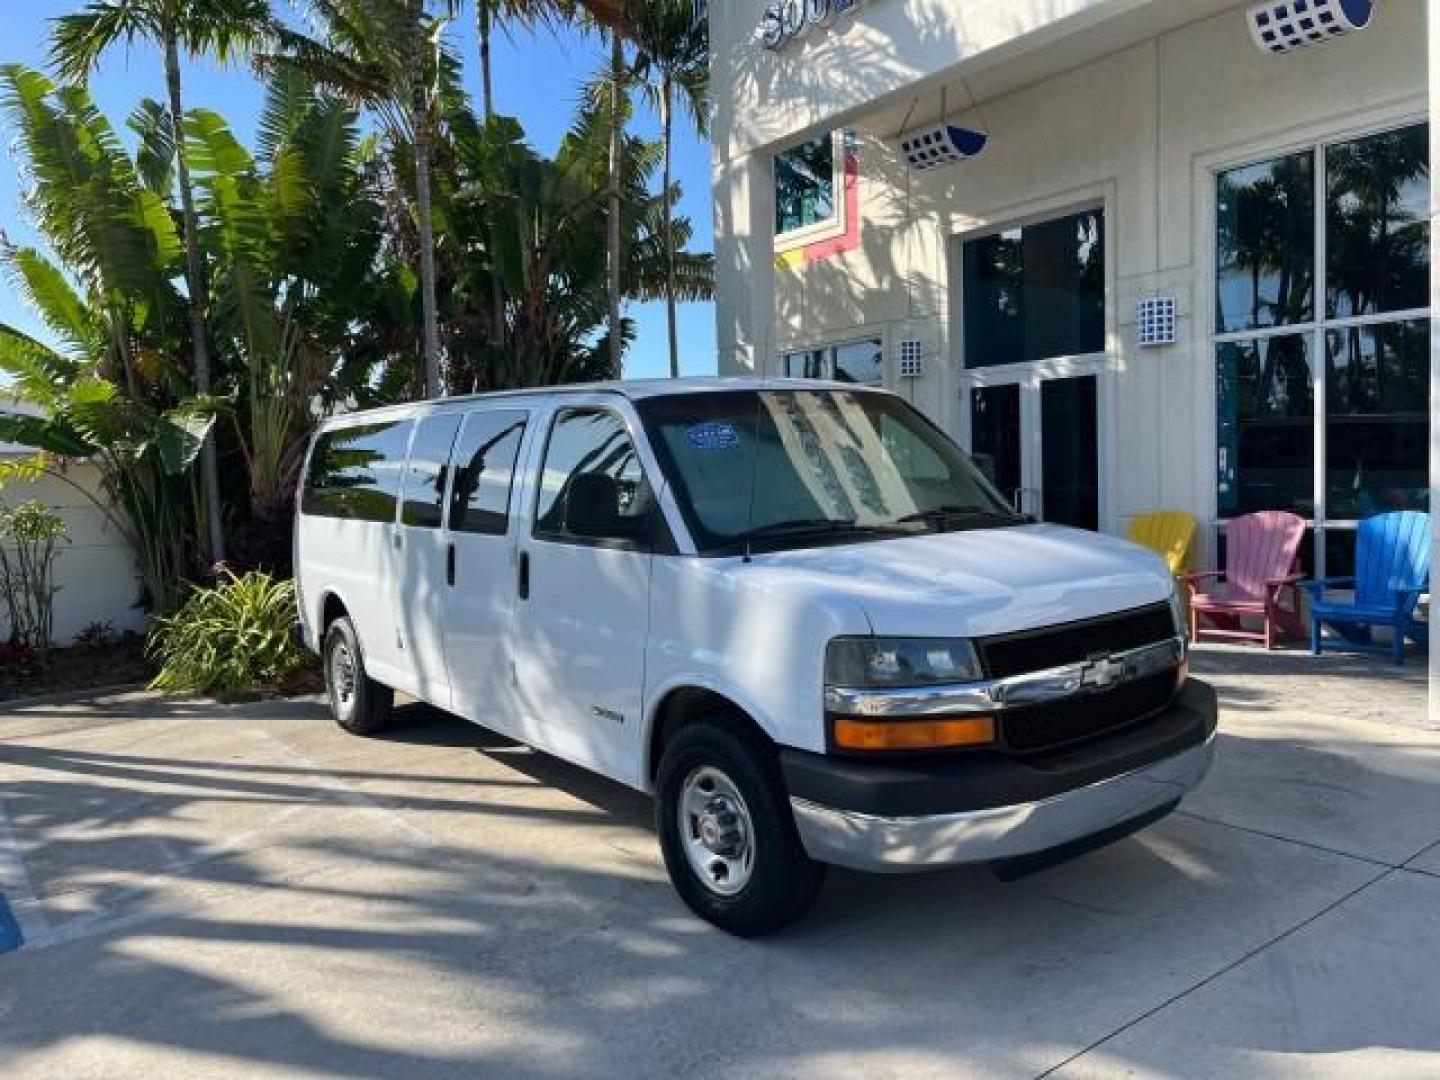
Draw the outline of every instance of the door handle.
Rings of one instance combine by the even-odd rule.
[[[528,552],[523,552],[519,554],[518,575],[518,595],[521,600],[528,600],[530,595],[530,561]]]
[[[447,544],[446,559],[446,577],[447,585],[452,588],[455,584],[456,551],[453,543]]]

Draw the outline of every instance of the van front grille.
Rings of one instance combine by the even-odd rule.
[[[1173,668],[1108,689],[1074,696],[1038,705],[1017,707],[1002,712],[1002,740],[1009,750],[1024,753],[1054,749],[1128,726],[1160,712],[1169,704],[1178,688],[1178,669]]]
[[[1177,636],[1170,605],[1163,603],[1088,620],[978,639],[975,644],[989,678],[1000,679],[1084,662],[1096,656],[1108,656],[1168,640]]]

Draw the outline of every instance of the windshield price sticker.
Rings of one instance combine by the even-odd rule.
[[[694,449],[707,451],[732,449],[740,443],[739,434],[735,427],[727,423],[707,422],[694,425],[687,430],[686,437],[688,445]]]

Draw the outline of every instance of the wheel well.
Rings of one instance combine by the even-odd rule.
[[[665,744],[682,728],[699,720],[722,715],[734,723],[749,729],[767,744],[771,743],[770,738],[748,713],[722,694],[700,687],[680,687],[669,692],[657,707],[650,735],[647,756],[647,777],[654,782]]]
[[[329,627],[334,621],[343,616],[348,616],[348,611],[339,597],[332,593],[326,596],[322,610],[320,633],[322,638]]]

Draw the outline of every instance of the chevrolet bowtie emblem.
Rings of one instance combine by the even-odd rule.
[[[1083,686],[1105,688],[1125,680],[1128,676],[1128,666],[1124,661],[1106,656],[1090,659],[1083,670],[1081,680]]]

